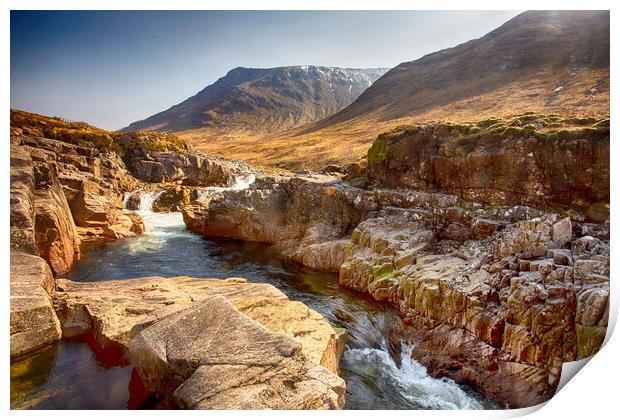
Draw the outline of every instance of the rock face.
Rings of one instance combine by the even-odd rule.
[[[80,258],[80,240],[63,190],[57,179],[54,166],[50,164],[34,165],[36,191],[34,195],[35,211],[35,239],[40,256],[46,260],[55,274],[67,272],[75,261]]]
[[[467,383],[515,407],[531,406],[546,401],[555,391],[563,363],[592,355],[600,348],[606,332],[609,292],[609,259],[608,226],[581,222],[529,207],[488,207],[475,202],[465,202],[452,195],[405,190],[362,190],[330,178],[314,177],[284,179],[261,179],[245,191],[226,191],[186,207],[183,215],[189,229],[208,236],[220,236],[271,243],[285,257],[317,269],[338,271],[341,285],[366,293],[375,299],[393,304],[417,337],[412,356],[426,365],[432,375],[450,377],[459,382]],[[597,232],[599,239],[579,232]]]
[[[377,187],[442,191],[457,195],[463,199],[494,205],[558,206],[583,211],[587,217],[602,222],[609,215],[609,125],[603,121],[593,127],[577,128],[549,133],[531,124],[553,124],[526,116],[521,117],[516,126],[488,128],[483,125],[459,125],[441,124],[409,127],[380,135],[368,152],[368,167],[365,173],[365,184]]]
[[[37,254],[37,249],[34,234],[34,224],[35,220],[34,203],[34,176],[32,160],[29,154],[18,147],[11,146],[10,187],[10,238],[11,250],[22,251],[33,254]]]
[[[157,147],[149,147],[151,133],[129,133],[118,138],[118,142],[126,151],[124,156],[132,175],[143,181],[151,183],[176,183],[188,186],[196,186],[200,187],[213,186],[227,187],[234,183],[236,175],[249,172],[251,167],[243,162],[208,156],[191,150],[157,151]]]
[[[609,246],[601,240],[586,236],[573,241],[571,249],[561,248],[569,242],[563,236],[567,224],[570,233],[570,219],[558,220],[557,216],[550,215],[503,226],[500,232],[480,241],[443,241],[434,236],[432,224],[403,216],[392,216],[367,220],[356,227],[340,270],[340,284],[369,294],[378,300],[390,302],[397,306],[406,323],[411,324],[418,333],[420,345],[415,345],[412,356],[427,366],[431,374],[449,376],[458,381],[472,384],[486,393],[497,396],[513,407],[531,406],[545,401],[553,395],[563,363],[592,355],[599,349],[604,339],[608,319],[609,279]],[[594,314],[584,323],[582,313]]]
[[[79,335],[90,331],[102,348],[123,348],[137,369],[148,390],[185,408],[341,408],[344,402],[344,382],[335,375],[342,349],[344,336],[336,331],[317,313],[299,302],[289,301],[284,294],[270,285],[246,283],[243,279],[216,280],[181,277],[169,279],[155,277],[150,278],[92,283],[77,283],[66,280],[59,281],[59,290],[55,296],[64,336]]]
[[[373,215],[381,208],[397,205],[408,208],[424,204],[442,207],[456,203],[456,197],[441,194],[391,191],[381,191],[373,192],[355,188],[340,182],[335,177],[314,175],[305,177],[269,178],[258,179],[250,188],[238,191],[228,191],[212,194],[207,201],[187,206],[183,209],[185,223],[188,229],[206,236],[223,237],[273,244],[284,257],[313,268],[329,271],[337,271],[342,261],[344,243],[342,239],[347,237],[360,221]]]
[[[32,173],[32,204],[37,218],[32,228],[38,231],[36,237],[38,253],[48,261],[56,274],[67,271],[75,259],[79,258],[79,238],[103,237],[116,238],[134,235],[140,228],[142,222],[123,213],[122,202],[124,191],[134,189],[139,184],[126,170],[124,164],[115,153],[98,151],[94,145],[87,142],[78,145],[57,140],[30,136],[15,128],[11,140],[14,171],[19,171],[25,181],[19,182],[16,174],[14,191],[16,211],[25,215],[24,210],[20,210],[28,200],[27,186],[31,185],[27,174]],[[26,218],[13,211],[15,226],[22,226]],[[17,238],[12,242],[16,244],[24,241]],[[131,226],[135,220],[136,226]]]
[[[55,283],[50,268],[42,258],[22,252],[12,251],[10,258],[10,349],[11,359],[22,355],[57,341],[61,338],[61,330],[59,321],[53,309],[51,297],[55,287]]]

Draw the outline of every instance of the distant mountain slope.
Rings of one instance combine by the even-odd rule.
[[[372,114],[382,121],[420,115],[432,118],[439,117],[478,117],[481,113],[501,113],[528,110],[563,112],[606,112],[609,104],[610,16],[608,11],[529,11],[521,14],[481,38],[401,64],[391,70],[369,88],[349,107],[315,125],[313,130]]]
[[[121,131],[152,130],[178,132],[192,130],[203,130],[207,133],[224,133],[229,135],[233,132],[256,134],[272,133],[322,119],[329,116],[350,104],[388,69],[354,69],[311,66],[292,66],[267,69],[235,68],[226,75],[194,96],[166,110],[141,121],[135,122]]]
[[[403,124],[436,120],[473,121],[494,116],[499,117],[518,114],[528,111],[566,115],[609,115],[609,97],[610,16],[608,11],[529,11],[521,14],[481,38],[398,65],[375,82],[348,107],[325,119],[273,135],[245,138],[220,136],[216,142],[197,133],[184,133],[187,139],[207,153],[221,154],[258,163],[297,168],[319,168],[329,163],[346,163],[364,154],[378,134]]]

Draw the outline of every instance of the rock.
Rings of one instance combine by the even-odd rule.
[[[608,257],[606,244],[575,240],[576,246],[587,255],[573,254],[567,249],[546,249],[555,244],[552,238],[553,216],[518,222],[477,241],[456,242],[445,237],[444,220],[465,220],[465,212],[449,211],[440,218],[410,220],[413,214],[394,215],[365,220],[353,231],[340,271],[340,284],[368,294],[377,300],[393,303],[415,335],[413,357],[426,365],[432,375],[445,376],[471,385],[506,402],[512,407],[523,407],[541,403],[552,396],[558,381],[562,362],[593,354],[602,342],[606,325]],[[593,287],[592,291],[579,291],[580,284]],[[573,268],[568,263],[574,260],[575,281],[573,287]],[[440,231],[439,238],[432,231]]]
[[[35,217],[34,204],[34,176],[32,159],[28,153],[22,148],[12,145],[10,151],[10,238],[11,250],[22,251],[33,254],[37,254],[37,250],[34,232]]]
[[[459,242],[465,241],[471,238],[472,233],[469,227],[462,224],[458,222],[452,222],[442,229],[441,234],[441,238],[448,240],[461,241]]]
[[[327,368],[332,369],[337,363],[337,357],[329,349],[340,337],[319,314],[299,302],[289,301],[285,295],[271,285],[247,283],[242,279],[217,280],[183,277],[169,278],[151,277],[149,278],[91,283],[79,283],[66,280],[58,280],[59,290],[56,294],[59,315],[66,336],[81,334],[91,330],[100,346],[127,348],[135,329],[165,315],[185,308],[215,295],[225,296],[241,311],[273,331],[288,333],[302,341],[304,353],[318,363],[323,359]]]
[[[126,204],[125,209],[135,211],[140,209],[141,199],[141,197],[140,192],[136,192],[129,194],[129,195],[126,201]]]
[[[181,211],[184,205],[190,204],[191,196],[190,190],[178,187],[177,188],[164,190],[155,200],[153,203],[153,212],[164,212]]]
[[[213,296],[189,308],[164,317],[139,332],[132,341],[129,349],[131,361],[138,371],[147,389],[166,399],[173,399],[180,408],[205,409],[340,409],[344,402],[344,381],[320,366],[314,364],[303,355],[300,343],[285,333],[274,333],[242,314],[224,296]]]
[[[226,191],[212,194],[207,202],[191,204],[183,208],[184,220],[188,230],[207,236],[222,237],[273,244],[276,251],[286,258],[317,269],[333,270],[340,264],[341,240],[347,237],[358,223],[396,205],[405,207],[393,209],[397,212],[410,212],[413,218],[426,218],[433,221],[435,215],[429,212],[417,209],[416,205],[430,208],[454,206],[456,197],[441,194],[410,192],[366,191],[346,185],[333,177],[316,175],[304,177],[260,178],[248,189],[237,191]],[[324,257],[330,261],[319,262]]]
[[[570,135],[568,131],[558,133],[550,138],[545,135],[534,136],[515,129],[515,135],[488,132],[479,134],[477,139],[470,134],[465,134],[450,124],[439,123],[399,128],[391,132],[379,135],[368,152],[368,168],[363,172],[368,187],[442,191],[448,194],[458,194],[463,200],[476,201],[491,205],[525,205],[543,208],[552,202],[564,207],[583,211],[597,222],[604,221],[610,210],[604,206],[609,204],[609,129],[585,130],[579,138]]]
[[[165,179],[164,171],[164,166],[159,162],[155,161],[139,160],[133,164],[132,172],[137,178],[147,182],[156,183],[162,183]]]
[[[495,244],[495,257],[499,259],[511,255],[515,255],[521,253],[528,253],[533,257],[546,255],[548,247],[552,245],[551,231],[552,226],[540,219],[534,219],[526,221],[519,222],[502,232]]]
[[[126,218],[121,215],[123,194],[128,190],[135,190],[139,183],[127,171],[123,162],[117,154],[103,149],[89,140],[69,137],[66,141],[24,135],[23,131],[14,135],[12,153],[16,156],[14,160],[15,184],[16,188],[13,193],[16,203],[30,203],[24,184],[30,185],[28,174],[37,175],[37,185],[33,185],[31,206],[43,206],[41,209],[46,211],[46,216],[37,211],[37,217],[42,218],[41,229],[47,229],[46,233],[40,234],[38,239],[51,242],[55,229],[62,233],[53,248],[58,249],[57,244],[62,243],[62,238],[73,233],[90,237],[122,237],[127,235],[110,235],[110,231],[117,230],[118,220]],[[66,218],[79,229],[57,229],[51,226]],[[57,263],[50,261],[50,265],[55,272],[66,271],[66,266],[70,266],[67,252],[63,254],[64,267],[56,267]],[[59,211],[49,210],[55,206],[59,208],[68,207],[70,216],[65,217],[65,210]],[[24,225],[24,214],[20,218],[14,213],[15,224]],[[38,250],[29,247],[27,252],[44,253],[46,249]],[[16,236],[13,240],[16,247],[22,240]],[[19,170],[20,176],[24,181],[20,181],[17,176]],[[24,233],[30,232],[25,226]],[[50,244],[44,246],[49,248]]]
[[[572,225],[569,216],[556,223],[552,227],[552,239],[560,248],[566,244],[571,241],[572,235]]]
[[[141,216],[135,213],[123,212],[124,213],[119,213],[115,221],[110,224],[103,227],[103,236],[110,239],[119,239],[143,234],[145,230],[144,222]]]
[[[54,290],[55,285],[51,270],[45,261],[39,257],[21,252],[13,251],[10,256],[10,354],[12,359],[57,341],[61,338],[61,330],[59,321],[53,309],[50,295]]]
[[[152,183],[175,182],[183,185],[200,187],[215,186],[225,187],[232,186],[237,175],[255,171],[250,166],[242,162],[221,158],[207,156],[199,152],[180,151],[171,151],[163,152],[142,150],[134,147],[128,155],[129,167],[133,175],[140,180]],[[142,135],[139,133],[132,133],[131,135]]]
[[[76,224],[81,227],[102,227],[109,224],[113,217],[111,208],[115,206],[109,198],[88,192],[82,191],[73,202],[71,206],[71,210]]]
[[[471,228],[474,239],[479,239],[493,235],[502,225],[500,222],[494,220],[482,218],[475,218],[472,222]]]
[[[321,271],[330,272],[339,272],[340,267],[344,259],[345,248],[349,243],[348,239],[323,242],[306,247],[290,255],[290,259],[299,263],[306,267]]]
[[[220,326],[210,331],[222,339],[221,346],[205,346],[205,350],[231,355],[238,351],[241,342],[257,350],[256,356],[266,349],[244,336],[236,337],[246,327],[253,331],[259,331],[265,339],[295,343],[297,350],[284,363],[293,372],[287,380],[302,381],[304,389],[312,371],[331,384],[331,391],[322,385],[328,398],[324,405],[337,409],[342,405],[344,383],[329,371],[336,373],[344,344],[345,334],[336,331],[317,313],[299,302],[289,301],[285,295],[270,285],[246,283],[244,279],[213,280],[184,277],[170,278],[150,278],[90,283],[80,283],[60,279],[55,301],[65,337],[91,332],[100,346],[104,348],[136,349],[132,340],[162,320],[182,317],[182,313],[193,313],[202,303],[216,299],[217,305],[211,303],[210,307],[224,318],[219,322],[210,317],[202,327]],[[172,393],[180,383],[170,389],[159,382],[168,375],[159,370],[153,371],[145,367],[140,372],[150,390],[160,392],[167,398],[172,398]],[[175,331],[185,331],[199,340],[208,339],[210,332],[196,336],[196,324],[175,321]],[[234,365],[224,369],[220,381],[239,373],[256,374],[255,380],[262,381],[262,375],[252,369],[236,371]],[[142,360],[143,351],[131,350],[129,354],[137,367],[150,365],[151,361]],[[199,408],[198,401],[174,396],[175,401],[182,406]],[[309,397],[291,397],[291,403],[295,407],[310,403]],[[237,334],[233,341],[228,341],[226,334]],[[187,386],[203,386],[199,383],[186,382]],[[246,357],[250,360],[251,351],[243,350]],[[172,341],[182,343],[177,336]],[[205,384],[214,380],[204,378]],[[221,328],[221,322],[227,324],[226,328]],[[238,330],[233,321],[239,321]],[[254,358],[256,364],[262,363]]]
[[[55,274],[63,273],[69,270],[73,264],[80,256],[80,240],[69,208],[63,190],[56,177],[55,168],[49,164],[36,164],[35,169],[35,182],[36,188],[34,196],[35,208],[35,238],[39,255],[47,261]]]

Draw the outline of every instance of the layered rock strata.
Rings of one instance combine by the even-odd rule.
[[[602,120],[592,126],[589,118],[573,119],[572,126],[564,127],[561,118],[550,116],[522,115],[512,121],[488,120],[472,124],[433,124],[405,127],[379,136],[368,152],[367,166],[362,175],[351,173],[356,183],[371,187],[440,191],[457,195],[462,199],[494,205],[554,206],[581,211],[587,217],[596,221],[603,221],[609,216],[610,144],[609,120]]]

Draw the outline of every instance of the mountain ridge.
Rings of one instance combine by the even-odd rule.
[[[269,133],[308,123],[328,116],[348,105],[387,69],[361,69],[303,65],[268,68],[256,68],[236,67],[215,82],[184,101],[143,120],[135,122],[118,131],[163,131],[180,132],[188,130],[209,129],[217,131],[238,131],[252,133]]]

